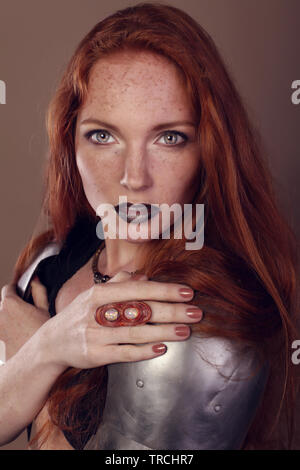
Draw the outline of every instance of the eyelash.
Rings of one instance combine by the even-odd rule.
[[[160,138],[164,136],[164,135],[171,134],[182,137],[183,141],[178,144],[164,144],[167,146],[174,147],[183,146],[188,140],[188,139],[187,135],[181,132],[172,130],[166,130],[160,137]],[[100,133],[105,133],[109,136],[111,136],[110,132],[107,131],[103,129],[99,129],[95,130],[92,130],[86,133],[85,136],[86,139],[96,145],[107,145],[109,144],[91,141],[91,137],[95,134]]]

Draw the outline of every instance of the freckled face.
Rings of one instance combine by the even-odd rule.
[[[120,195],[127,197],[128,202],[137,203],[160,204],[165,203],[169,205],[176,203],[182,204],[192,202],[197,186],[197,170],[199,166],[199,148],[196,142],[193,111],[186,91],[176,66],[163,57],[148,51],[138,52],[117,52],[99,60],[91,70],[87,99],[80,109],[77,120],[75,142],[76,160],[87,199],[96,212],[100,203],[118,204]]]

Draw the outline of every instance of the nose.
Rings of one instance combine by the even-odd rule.
[[[136,150],[131,149],[126,156],[124,160],[124,168],[122,177],[120,181],[120,184],[129,190],[134,191],[142,191],[148,189],[152,184],[152,179],[149,173],[148,168],[148,161],[146,151],[136,149]]]

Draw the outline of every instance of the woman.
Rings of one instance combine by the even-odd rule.
[[[11,391],[6,416],[11,421],[11,410],[18,402],[17,392],[12,393],[10,386],[31,396],[30,403],[13,414],[13,424],[2,440],[9,440],[39,413],[35,421],[37,434],[30,446],[41,448],[109,449],[244,448],[283,447],[277,432],[279,419],[284,410],[290,420],[287,432],[288,446],[291,442],[294,382],[289,353],[292,338],[297,338],[294,323],[296,266],[293,235],[277,209],[268,171],[238,94],[211,39],[199,25],[184,12],[167,5],[142,4],[118,12],[96,25],[81,42],[70,62],[50,107],[48,122],[50,156],[47,173],[47,190],[44,207],[52,225],[51,230],[32,240],[18,259],[14,280],[16,284],[29,266],[30,280],[34,271],[41,282],[32,281],[32,296],[26,299],[38,308],[18,300],[10,290],[3,307],[9,319],[10,299],[17,311],[29,312],[28,329],[19,340],[14,330],[11,358],[1,370],[7,386],[0,390],[0,397]],[[120,194],[127,197],[129,203],[205,205],[205,244],[200,250],[186,250],[186,238],[161,238],[166,227],[160,213],[158,233],[149,237],[150,218],[140,224],[140,238],[107,238],[101,243],[96,233],[100,205],[109,203],[118,210],[116,233],[122,225],[122,209],[118,204]],[[152,309],[151,324],[116,328],[101,324],[99,308],[115,302],[128,302],[134,300],[143,302]],[[201,308],[188,317],[184,301]],[[183,298],[178,292],[182,285],[193,290]],[[28,375],[40,378],[34,386],[28,383]],[[105,274],[105,284],[92,285]],[[181,324],[193,323],[192,332]],[[139,278],[130,274],[135,271],[145,275]],[[42,286],[47,289],[47,298],[43,297]]]

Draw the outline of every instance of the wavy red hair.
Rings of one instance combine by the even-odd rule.
[[[50,240],[64,241],[74,224],[77,215],[87,214],[96,217],[86,198],[75,161],[74,136],[77,113],[88,93],[89,76],[93,65],[105,55],[128,48],[148,50],[164,56],[176,64],[186,84],[197,119],[200,158],[202,163],[199,173],[199,189],[194,203],[205,203],[205,245],[197,252],[184,250],[185,240],[153,240],[145,246],[143,272],[153,279],[186,283],[198,291],[193,302],[205,310],[205,319],[192,329],[211,335],[227,337],[254,347],[261,355],[262,360],[268,359],[271,364],[271,372],[262,402],[243,445],[243,449],[291,447],[293,428],[293,410],[295,394],[295,369],[290,360],[291,343],[298,335],[295,325],[297,301],[296,295],[297,255],[295,237],[287,222],[280,212],[267,162],[262,153],[262,147],[258,133],[251,125],[239,94],[211,38],[196,21],[183,11],[169,5],[144,3],[119,11],[97,24],[80,43],[71,59],[49,108],[47,123],[50,151],[46,177],[46,193],[43,207],[51,222],[51,230],[32,239],[21,255],[15,267],[15,282],[37,252]],[[95,402],[105,395],[106,378],[105,367],[83,372],[70,368],[59,377],[49,394],[48,405],[52,423],[78,436],[78,449],[88,433],[96,429],[101,417],[101,408],[93,409],[86,406],[85,398]],[[279,440],[279,431],[283,429],[280,419],[283,415],[288,416],[285,431],[286,443]],[[87,422],[78,422],[79,411],[85,405]]]

